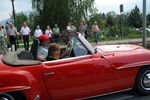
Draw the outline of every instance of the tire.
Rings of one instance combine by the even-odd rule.
[[[0,93],[0,100],[25,100],[25,99],[24,95],[18,92],[13,92],[15,93]]]
[[[143,95],[149,95],[150,93],[150,67],[147,67],[143,68],[139,71],[135,81],[135,85],[134,88],[136,91],[137,92]]]
[[[0,93],[0,100],[15,100],[15,98],[11,95],[7,93]]]

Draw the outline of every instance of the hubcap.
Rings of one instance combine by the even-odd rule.
[[[1,96],[0,100],[10,100],[8,98],[2,97]]]
[[[149,73],[145,75],[143,81],[144,86],[146,87],[150,87],[150,73]]]
[[[0,100],[14,100],[14,99],[10,94],[4,93],[0,93]]]
[[[142,79],[142,85],[145,90],[150,90],[150,71],[148,71],[144,73]]]

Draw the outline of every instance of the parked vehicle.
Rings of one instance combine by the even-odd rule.
[[[68,55],[62,59],[58,60],[42,62],[32,59],[32,53],[24,51],[20,52],[12,52],[5,55],[0,56],[1,61],[0,62],[0,100],[64,100],[81,99],[86,98],[97,95],[105,95],[103,94],[118,92],[128,90],[134,88],[138,93],[147,95],[150,94],[150,51],[140,46],[127,44],[121,45],[97,45],[93,47],[81,34],[77,34],[77,36],[71,39],[66,50],[68,51]]]

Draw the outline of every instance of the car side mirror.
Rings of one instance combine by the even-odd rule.
[[[94,50],[95,55],[96,54],[98,53],[98,49],[96,47]]]

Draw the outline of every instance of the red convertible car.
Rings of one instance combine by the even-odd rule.
[[[109,93],[119,92],[131,89],[135,89],[138,93],[146,95],[150,93],[150,51],[140,46],[126,44],[124,45],[98,45],[94,47],[85,39],[79,34],[70,40],[66,49],[68,51],[68,55],[62,59],[58,60],[42,62],[35,60],[31,52],[24,51],[16,52],[11,52],[0,56],[0,100],[68,100],[89,98],[93,96],[111,94]]]

